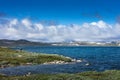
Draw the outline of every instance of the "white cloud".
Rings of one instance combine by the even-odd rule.
[[[11,26],[11,27],[15,25],[17,25],[18,21],[17,19],[14,19],[10,21],[9,26]]]
[[[26,29],[32,29],[31,25],[32,27],[32,23],[27,19],[23,19],[21,22],[22,25],[26,27],[28,28]]]
[[[81,41],[92,41],[109,40],[120,39],[120,24],[111,25],[106,23],[103,21],[93,22],[89,23],[85,23],[81,25],[74,24],[73,26],[63,25],[51,25],[47,26],[43,25],[40,23],[33,22],[28,19],[19,20],[17,19],[12,19],[6,24],[0,24],[0,39],[25,39],[35,41],[43,41],[54,42],[58,42],[70,40]]]

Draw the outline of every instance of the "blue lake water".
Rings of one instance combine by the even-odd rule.
[[[23,47],[13,48],[16,49],[22,48],[24,50],[31,52],[43,53],[56,54],[72,57],[71,58],[79,59],[83,59],[85,61],[81,63],[68,64],[52,65],[41,65],[27,66],[11,67],[3,69],[0,69],[0,73],[3,73],[9,75],[23,75],[29,72],[33,73],[31,74],[44,73],[76,73],[86,71],[96,71],[113,70],[120,70],[120,47],[91,47],[87,46],[75,47],[70,46],[72,47],[53,46],[49,46],[41,47],[40,46],[36,47],[32,46],[27,46],[29,47]],[[91,64],[88,66],[84,65],[87,63]]]

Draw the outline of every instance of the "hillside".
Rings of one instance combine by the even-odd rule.
[[[33,42],[26,40],[21,39],[19,40],[13,40],[1,39],[0,42],[0,46],[5,46],[9,47],[18,46],[48,46],[52,44],[47,43],[37,42]]]

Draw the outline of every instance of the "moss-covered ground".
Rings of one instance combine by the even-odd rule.
[[[0,76],[0,80],[120,80],[120,71],[116,70],[109,70],[111,71],[97,72],[93,72],[95,71],[89,72],[85,72],[73,74],[37,74],[33,75],[19,76],[6,76],[2,75]]]
[[[0,75],[0,80],[120,80],[120,71],[118,70],[107,70],[109,71],[99,72],[92,71],[88,72],[85,72],[73,74],[67,74],[69,73],[65,74],[35,74],[33,75],[27,74],[23,76],[8,76],[1,74]],[[1,68],[4,67],[14,66],[25,65],[28,63],[35,64],[41,64],[45,62],[50,62],[56,60],[60,60],[68,62],[72,60],[63,56],[55,55],[43,54],[31,53],[23,51],[12,50],[12,49],[0,47],[0,66]]]
[[[56,61],[54,60],[61,61],[69,62],[72,60],[68,58],[66,58],[66,57],[55,54],[42,54],[38,53],[40,54],[34,53],[33,53],[22,51],[18,50],[20,51],[10,49],[8,48],[4,48],[0,47],[0,68],[3,67],[15,66],[24,65],[33,64],[31,65],[37,64],[41,64],[47,62]]]

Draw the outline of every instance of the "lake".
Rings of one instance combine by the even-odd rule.
[[[3,73],[9,75],[23,75],[29,72],[33,73],[31,74],[46,73],[52,73],[50,74],[59,73],[75,73],[87,71],[96,71],[113,70],[120,70],[120,47],[99,47],[83,46],[78,47],[72,46],[68,47],[64,46],[43,46],[45,47],[38,46],[36,47],[32,46],[29,46],[25,47],[17,47],[12,49],[17,49],[22,48],[24,50],[31,52],[44,53],[53,54],[57,54],[66,56],[77,59],[81,59],[85,60],[81,63],[67,64],[61,64],[57,65],[59,64],[49,65],[41,65],[25,66],[12,67],[1,69],[0,68],[0,73]],[[91,64],[88,66],[86,66],[86,62],[87,63]]]

